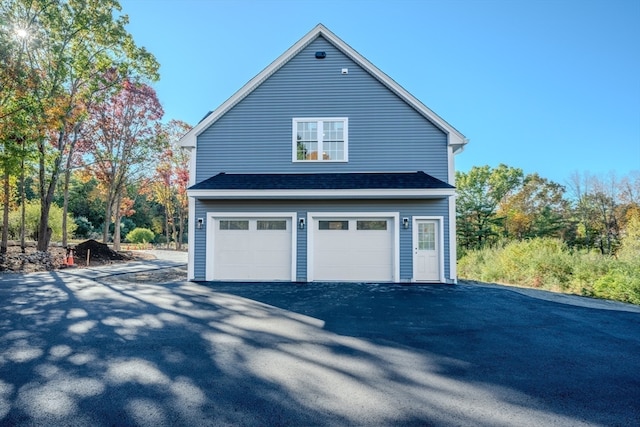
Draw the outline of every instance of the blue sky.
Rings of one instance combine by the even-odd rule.
[[[320,22],[470,139],[466,150],[455,158],[457,170],[467,171],[473,166],[507,164],[564,184],[573,172],[603,175],[613,171],[620,177],[640,168],[640,1],[634,0],[399,0],[281,1],[166,0],[121,0],[123,12],[130,16],[129,30],[137,43],[152,52],[161,64],[161,80],[154,85],[165,109],[165,119],[181,119],[193,125],[219,105]]]

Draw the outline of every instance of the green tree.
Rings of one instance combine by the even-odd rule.
[[[10,17],[14,25],[20,28],[21,34],[28,34],[31,41],[26,59],[29,68],[37,73],[39,80],[30,89],[34,122],[40,125],[37,145],[41,210],[38,237],[38,250],[47,251],[50,235],[48,218],[59,176],[67,163],[65,159],[74,151],[69,137],[83,120],[86,105],[97,96],[101,87],[109,86],[109,80],[114,81],[113,76],[139,75],[156,80],[158,65],[154,58],[145,49],[137,47],[125,28],[129,18],[125,15],[117,15],[121,8],[117,0],[10,0],[2,4],[2,15]]]
[[[489,166],[473,167],[468,173],[456,172],[457,202],[457,217],[458,239],[462,249],[474,249],[481,248],[494,241],[503,231],[504,217],[498,216],[498,207],[505,198],[519,189],[523,181],[523,170],[502,164],[493,169]]]
[[[0,141],[0,161],[3,195],[2,203],[3,207],[2,234],[0,246],[0,253],[5,253],[7,249],[8,237],[8,219],[11,202],[10,197],[14,192],[11,185],[12,177],[19,176],[21,203],[24,199],[25,159],[32,150],[30,144],[33,140],[31,135],[34,127],[30,119],[32,97],[28,90],[37,80],[37,76],[27,65],[27,56],[29,47],[29,35],[22,27],[14,22],[15,10],[4,3],[0,7],[0,65]],[[21,240],[24,251],[24,236]],[[24,219],[24,208],[22,216]]]
[[[498,206],[498,216],[505,218],[504,227],[506,236],[511,238],[520,239],[539,237],[561,237],[562,233],[566,226],[565,218],[569,208],[568,203],[564,198],[565,189],[561,185],[541,177],[536,173],[525,176],[521,187],[516,191],[508,194]]]
[[[611,173],[604,177],[595,176],[588,173],[581,174],[575,173],[571,175],[569,187],[571,191],[574,218],[577,225],[577,237],[574,245],[590,250],[596,248],[604,255],[614,255],[620,244],[621,233],[625,220],[625,211],[630,207],[635,205],[634,199],[635,195],[634,183],[627,177],[620,181],[616,178],[615,174]]]

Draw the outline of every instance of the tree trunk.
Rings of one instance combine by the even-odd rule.
[[[5,194],[3,202],[3,221],[2,234],[0,246],[0,253],[3,254],[7,253],[8,241],[9,210],[10,194],[10,190],[9,173],[5,165],[4,182],[4,194]]]
[[[37,250],[41,252],[47,252],[49,246],[52,233],[52,229],[48,225],[48,218],[53,198],[53,191],[47,191],[45,198],[41,202],[40,217],[40,221],[38,229],[38,233]]]
[[[175,218],[174,218],[171,225],[172,225],[172,237],[174,241],[176,251],[178,248],[178,240],[176,224]]]
[[[62,229],[62,246],[67,247],[68,234],[67,229],[68,197],[69,199],[69,186],[73,156],[74,149],[78,138],[79,126],[77,123],[74,127],[74,131],[73,138],[69,146],[69,151],[66,164],[65,175],[64,187],[63,194],[63,206]]]
[[[168,206],[165,205],[165,234],[167,249],[169,248],[170,240],[169,220],[169,211]]]
[[[112,204],[108,196],[107,198],[105,210],[105,220],[103,230],[103,243],[108,244],[109,228],[111,221],[111,216]]]
[[[65,172],[64,183],[63,197],[62,230],[62,246],[66,248],[67,246],[68,235],[67,228],[68,199],[69,191],[69,184],[71,171],[69,165],[70,167],[70,160],[67,163],[67,168]]]
[[[51,237],[51,229],[48,224],[48,218],[60,172],[60,165],[62,161],[62,148],[65,135],[63,131],[59,133],[58,142],[59,151],[53,161],[50,179],[47,187],[46,182],[46,165],[45,160],[46,154],[46,142],[43,138],[38,142],[39,154],[39,175],[40,181],[39,185],[41,202],[40,217],[40,221],[38,229],[38,235],[37,250],[43,252],[47,253]]]
[[[113,250],[116,251],[120,251],[120,227],[121,211],[120,207],[121,201],[121,196],[119,192],[117,198],[116,196],[115,215],[114,230],[114,234],[113,241],[114,239]]]
[[[179,222],[178,241],[176,247],[177,251],[182,249],[182,245],[184,233],[184,227],[185,223],[184,218],[184,211],[181,207],[179,210]]]
[[[25,236],[26,214],[26,210],[25,201],[26,197],[25,182],[25,175],[24,152],[24,139],[22,142],[23,146],[22,155],[21,165],[20,182],[20,201],[21,209],[20,232],[20,242],[21,252],[24,253],[26,252]]]

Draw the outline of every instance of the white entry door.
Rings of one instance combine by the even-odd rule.
[[[413,259],[414,265],[414,281],[420,281],[436,282],[441,280],[440,274],[439,225],[439,220],[416,219],[415,223],[413,237],[414,255]]]

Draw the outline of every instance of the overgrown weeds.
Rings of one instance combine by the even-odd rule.
[[[627,302],[640,305],[640,255],[635,251],[620,251],[617,258],[591,253],[571,251],[561,240],[549,238],[537,238],[524,241],[515,241],[498,248],[490,248],[467,252],[458,262],[459,277],[466,279],[515,285]]]

